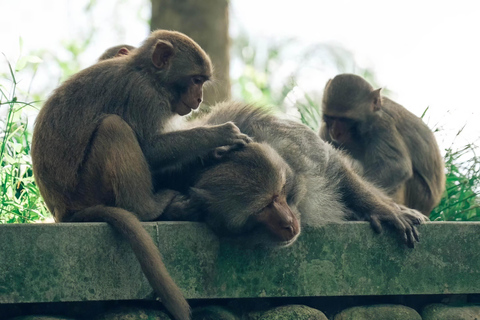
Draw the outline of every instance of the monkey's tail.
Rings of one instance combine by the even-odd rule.
[[[148,232],[144,229],[137,217],[132,213],[126,210],[116,207],[110,207],[99,205],[74,213],[69,221],[74,222],[106,222],[110,224],[128,240],[137,258],[146,277],[168,311],[178,320],[189,320],[191,312],[188,304],[178,287],[170,276],[163,262],[159,251]]]

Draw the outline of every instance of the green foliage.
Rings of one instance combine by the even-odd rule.
[[[37,187],[34,182],[32,174],[32,167],[30,153],[30,147],[31,137],[29,131],[27,130],[28,120],[22,112],[28,108],[35,108],[35,102],[27,102],[20,100],[17,96],[17,82],[14,71],[8,62],[10,73],[12,90],[8,93],[4,85],[0,86],[0,111],[6,110],[6,114],[4,118],[0,118],[0,137],[1,141],[0,152],[1,171],[0,172],[0,223],[18,223],[33,222],[39,220],[43,220],[50,216],[47,210]],[[31,56],[24,59],[20,59],[15,70],[20,70],[28,63],[38,63],[42,61],[39,58]]]
[[[439,205],[431,212],[430,219],[434,221],[480,221],[480,200],[478,196],[480,188],[480,158],[475,154],[476,148],[472,145],[466,145],[463,149],[457,150],[448,149],[445,156],[446,180],[446,189]]]

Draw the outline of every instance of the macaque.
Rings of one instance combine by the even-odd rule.
[[[161,190],[153,193],[151,170],[166,172],[185,165],[212,152],[217,148],[236,147],[249,143],[251,139],[243,133],[231,122],[217,125],[200,126],[186,130],[168,131],[169,123],[199,107],[203,97],[203,85],[212,76],[212,66],[209,57],[192,39],[178,32],[159,30],[153,32],[140,47],[119,58],[108,59],[98,62],[73,76],[56,89],[38,114],[32,140],[32,157],[35,180],[48,207],[57,222],[105,221],[110,224],[129,241],[148,280],[169,312],[178,320],[190,319],[190,308],[181,292],[169,275],[152,240],[139,221],[158,220],[166,207],[179,192],[172,190]]]
[[[98,62],[109,59],[122,56],[129,55],[132,50],[137,49],[133,46],[129,45],[122,44],[124,45],[119,45],[108,48],[98,59]]]
[[[344,154],[323,141],[308,127],[292,121],[280,119],[257,107],[228,102],[215,106],[212,112],[194,121],[192,125],[214,125],[232,120],[242,131],[257,141],[224,156],[216,150],[214,157],[220,157],[220,161],[206,161],[199,169],[190,171],[188,182],[190,188],[182,189],[165,211],[164,218],[175,220],[194,220],[205,221],[218,233],[230,235],[250,234],[273,246],[289,245],[299,236],[301,225],[318,225],[327,221],[368,220],[376,232],[382,232],[382,224],[390,225],[399,232],[403,240],[411,248],[419,238],[415,226],[425,221],[425,217],[417,211],[397,204],[380,190],[357,175],[350,166],[350,162]],[[278,208],[272,199],[279,199]]]
[[[323,119],[320,131],[320,137],[334,146],[347,152],[352,158],[360,163],[362,168],[362,175],[371,182],[382,189],[398,203],[418,210],[427,216],[439,202],[445,187],[444,163],[434,136],[432,132],[422,120],[395,102],[381,95],[381,89],[375,89],[365,80],[359,76],[351,74],[341,74],[328,81],[324,91],[322,105]]]

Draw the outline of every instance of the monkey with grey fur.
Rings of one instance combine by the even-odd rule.
[[[211,113],[194,121],[192,125],[213,125],[232,120],[241,130],[257,141],[232,153],[216,154],[222,160],[198,166],[188,173],[190,179],[182,180],[189,186],[181,190],[183,194],[176,196],[165,212],[165,219],[206,221],[216,232],[232,235],[252,233],[252,237],[273,245],[287,245],[295,241],[300,232],[300,225],[318,225],[328,221],[368,220],[376,232],[381,232],[383,223],[396,229],[410,248],[419,239],[415,226],[425,221],[425,217],[417,211],[397,204],[376,187],[360,178],[350,166],[350,162],[344,154],[323,141],[308,127],[292,121],[280,119],[257,107],[227,101],[215,107]],[[269,210],[276,199],[284,199],[289,208],[280,212]],[[294,216],[283,214],[289,210]]]

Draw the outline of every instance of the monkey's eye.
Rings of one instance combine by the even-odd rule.
[[[196,85],[200,85],[204,83],[205,81],[205,79],[203,77],[197,76],[192,78],[192,82]]]

